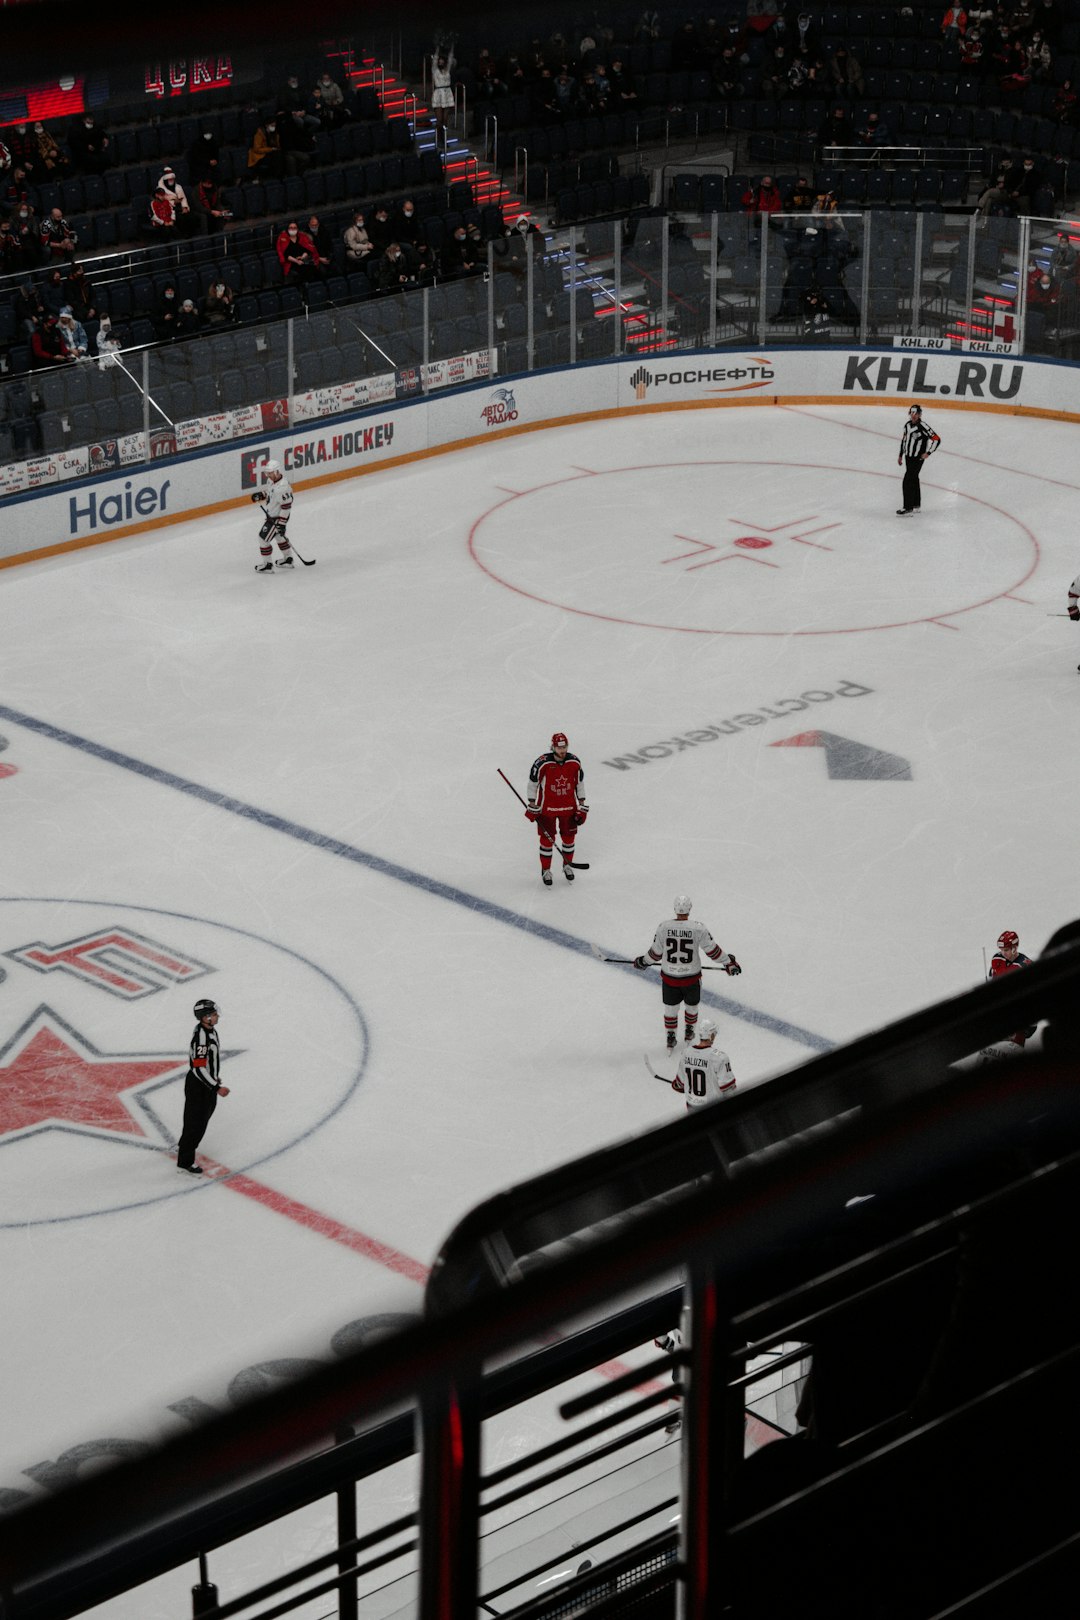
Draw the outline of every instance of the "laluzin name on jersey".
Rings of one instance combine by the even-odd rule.
[[[961,360],[951,363],[936,359],[908,357],[897,359],[881,356],[850,356],[848,360],[843,386],[845,392],[870,392],[894,394],[898,396],[919,395],[977,398],[1012,399],[1020,392],[1024,368],[1021,364],[987,363],[973,360]]]

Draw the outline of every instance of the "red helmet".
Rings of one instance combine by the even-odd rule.
[[[1019,938],[1017,933],[1011,930],[1007,930],[1002,932],[997,941],[997,944],[1000,949],[1005,950],[1018,948],[1019,944]]]
[[[551,737],[551,745],[554,750],[560,747],[568,747],[568,738],[564,733],[558,732]]]

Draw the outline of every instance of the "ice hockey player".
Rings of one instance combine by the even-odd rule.
[[[1012,930],[1004,930],[997,940],[997,949],[991,961],[988,978],[995,980],[1015,970],[1031,965],[1031,958],[1020,952],[1018,934]],[[1026,1040],[1035,1034],[1037,1026],[1033,1025],[1015,1033],[1008,1038],[1014,1046],[1021,1049],[1025,1046]]]
[[[536,824],[539,838],[539,852],[542,881],[549,888],[553,882],[551,870],[553,849],[557,835],[560,839],[564,878],[572,882],[576,874],[572,865],[577,829],[585,823],[589,808],[584,798],[582,765],[579,758],[568,750],[568,740],[565,734],[556,731],[551,740],[551,749],[534,760],[529,775],[527,818]]]
[[[679,1003],[685,1005],[685,1040],[691,1042],[697,1020],[701,989],[701,951],[731,975],[739,975],[742,969],[732,954],[724,953],[703,923],[688,921],[693,902],[687,895],[678,895],[674,901],[675,919],[659,924],[648,952],[634,959],[634,967],[642,970],[660,963],[667,1050],[673,1050],[677,1043]]]
[[[672,1083],[673,1090],[686,1095],[687,1110],[704,1107],[734,1093],[737,1086],[728,1055],[714,1045],[718,1026],[708,1017],[698,1023],[695,1043],[685,1049],[677,1074]]]
[[[260,563],[255,567],[258,573],[271,573],[274,566],[292,571],[294,567],[293,556],[286,531],[294,499],[292,488],[279,463],[274,460],[268,460],[260,466],[264,483],[269,483],[269,488],[261,488],[253,492],[251,499],[265,507],[265,518],[259,531]],[[275,564],[272,560],[273,544],[275,540],[281,553]]]
[[[1080,573],[1069,586],[1068,597],[1068,617],[1074,622],[1080,622]]]

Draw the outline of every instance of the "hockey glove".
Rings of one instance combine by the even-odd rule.
[[[671,1085],[673,1090],[681,1094],[684,1092],[685,1088],[683,1082],[679,1076],[677,1076],[672,1080]]]
[[[580,804],[571,819],[574,826],[581,826],[585,824],[587,818],[588,810],[587,804]]]
[[[257,503],[261,503],[267,501],[267,496],[265,491],[256,491],[252,493],[251,498],[252,502]]]
[[[633,965],[636,969],[643,970],[647,968],[650,964],[645,956],[641,955],[633,959]]]
[[[722,964],[726,973],[731,976],[736,976],[740,975],[742,971],[741,967],[736,960],[733,955],[729,955],[728,961]]]
[[[1068,617],[1074,622],[1080,621],[1080,606],[1071,603],[1068,609]]]
[[[536,807],[531,806],[526,809],[525,813],[526,819],[535,823],[539,818],[540,813]]]

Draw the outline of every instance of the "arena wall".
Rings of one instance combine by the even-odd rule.
[[[378,405],[352,414],[297,422],[289,428],[258,431],[226,445],[131,465],[100,475],[66,480],[64,467],[42,458],[41,487],[0,500],[0,568],[135,534],[246,503],[258,479],[258,462],[273,457],[282,462],[297,491],[511,435],[584,420],[646,411],[719,407],[920,403],[942,409],[994,410],[1080,422],[1080,370],[1070,365],[992,351],[898,347],[876,350],[770,349],[760,352],[681,351],[667,355],[597,362],[499,380],[490,378],[451,392]]]

